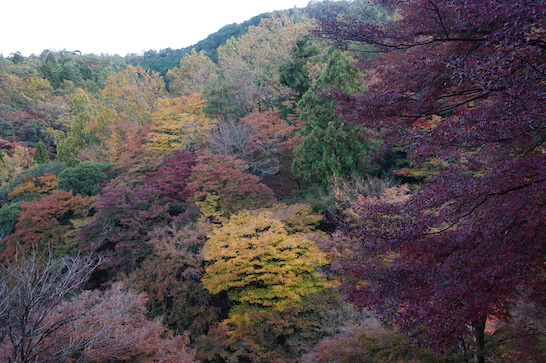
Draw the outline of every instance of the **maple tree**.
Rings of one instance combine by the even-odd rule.
[[[205,287],[214,294],[227,290],[230,300],[245,305],[253,305],[268,309],[282,310],[301,300],[302,296],[321,290],[328,285],[324,277],[317,270],[328,262],[326,257],[305,234],[318,220],[311,215],[310,208],[305,206],[289,207],[279,205],[271,210],[266,209],[251,211],[244,210],[232,215],[223,226],[213,231],[204,247],[204,256],[207,263],[202,281]],[[298,221],[298,226],[291,225],[289,221],[296,215],[304,218]],[[275,218],[275,212],[282,215],[280,219]],[[287,220],[286,225],[282,219]]]
[[[192,172],[192,168],[196,162],[197,154],[190,152],[183,152],[178,150],[164,158],[162,165],[155,171],[148,172],[144,180],[147,184],[155,186],[161,195],[165,197],[169,201],[175,203],[181,203],[186,201],[190,193],[188,186]]]
[[[544,293],[543,275],[546,232],[544,226],[544,186],[546,179],[544,104],[545,44],[543,39],[545,7],[533,1],[516,1],[415,0],[404,2],[384,0],[378,2],[394,15],[389,22],[370,24],[354,18],[331,18],[322,20],[320,34],[344,44],[364,43],[373,45],[380,57],[361,60],[361,66],[369,70],[364,79],[368,92],[354,94],[335,92],[343,120],[376,129],[385,141],[385,148],[404,138],[408,142],[407,149],[415,167],[432,155],[440,161],[435,173],[408,201],[401,203],[365,202],[360,209],[363,220],[374,220],[384,228],[369,231],[365,228],[352,234],[356,254],[345,255],[340,267],[346,275],[346,294],[359,306],[372,307],[386,319],[396,321],[403,331],[426,330],[426,342],[439,350],[458,341],[465,355],[463,336],[475,337],[474,359],[479,362],[485,362],[485,325],[488,318],[509,319],[508,308],[521,297],[521,290],[529,289],[539,296]]]
[[[79,239],[81,248],[88,251],[98,251],[111,257],[101,265],[100,269],[114,274],[121,271],[130,272],[136,268],[153,249],[148,232],[169,222],[168,205],[165,200],[158,198],[158,190],[150,185],[143,184],[132,187],[124,185],[112,186],[107,186],[103,188],[100,199],[95,203],[96,213],[94,220],[80,230]]]
[[[232,213],[244,209],[258,208],[269,205],[274,201],[273,192],[269,187],[259,182],[259,177],[246,173],[248,166],[245,162],[228,155],[216,155],[205,152],[197,152],[196,165],[192,167],[190,182],[187,184],[190,195],[188,200],[196,205],[204,216],[213,220],[217,220],[228,216]]]
[[[152,122],[151,129],[147,137],[147,142],[146,146],[153,149],[166,150],[182,149],[189,151],[193,151],[203,144],[206,133],[210,131],[216,124],[217,120],[208,117],[204,112],[205,101],[201,94],[194,93],[189,95],[175,98],[161,98],[158,102],[157,109],[152,115]]]
[[[90,216],[96,198],[90,198],[79,195],[74,195],[70,192],[55,190],[50,194],[40,199],[20,203],[21,212],[15,227],[15,232],[3,240],[7,247],[2,251],[2,255],[9,258],[13,257],[18,249],[24,252],[36,251],[43,254],[52,253],[59,255],[63,255],[73,249],[75,241],[69,237],[70,232],[78,228],[78,219],[83,219]]]
[[[58,184],[58,178],[56,174],[47,173],[42,176],[36,177],[30,175],[26,175],[22,177],[24,182],[14,187],[7,195],[7,199],[10,200],[20,199],[23,196],[28,193],[41,194],[48,193],[57,188]]]

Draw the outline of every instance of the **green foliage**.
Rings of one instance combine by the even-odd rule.
[[[96,136],[87,129],[98,116],[98,106],[94,103],[90,94],[79,88],[75,93],[71,108],[74,115],[68,126],[68,130],[66,134],[60,130],[55,130],[53,133],[57,148],[57,159],[66,163],[70,166],[74,166],[78,164],[80,151],[91,147],[99,142]]]
[[[90,161],[86,161],[75,167],[70,167],[62,171],[59,176],[59,190],[71,191],[75,194],[80,194],[86,196],[90,196],[99,194],[101,187],[101,183],[105,182],[109,178],[106,173],[112,168],[114,164],[102,163],[97,163]]]
[[[0,241],[5,237],[13,233],[15,225],[19,216],[21,212],[21,208],[19,207],[19,203],[11,203],[3,205],[0,209]]]
[[[301,144],[294,149],[293,171],[296,176],[303,178],[314,184],[327,185],[333,177],[345,178],[351,175],[361,176],[374,172],[374,166],[366,165],[366,158],[370,157],[374,151],[378,150],[379,143],[374,140],[366,139],[364,129],[360,127],[346,124],[339,120],[335,111],[336,101],[321,94],[333,89],[346,90],[352,90],[363,89],[359,82],[359,73],[353,66],[353,60],[344,52],[336,50],[331,55],[327,67],[314,86],[305,93],[299,103],[301,120],[306,123],[301,132],[304,138]]]
[[[44,63],[40,69],[43,75],[51,84],[55,88],[59,88],[61,84],[62,80],[61,75],[61,67],[58,62],[53,53],[49,52],[46,58]]]
[[[45,145],[43,141],[40,140],[37,144],[36,146],[36,150],[34,156],[34,163],[37,164],[44,164],[49,162],[49,156]]]
[[[15,136],[13,125],[11,121],[7,119],[6,119],[0,115],[0,137],[4,138],[5,139],[12,140],[16,137]]]
[[[311,60],[320,53],[318,46],[307,37],[302,37],[297,40],[292,53],[290,61],[282,65],[279,70],[280,76],[280,83],[296,91],[300,97],[308,90],[311,85],[311,81],[309,73],[309,61]]]

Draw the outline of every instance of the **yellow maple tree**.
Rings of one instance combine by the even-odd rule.
[[[310,206],[300,205],[293,207],[278,205],[271,208],[251,211],[245,210],[235,214],[221,227],[213,231],[204,248],[204,257],[207,264],[202,282],[211,293],[227,292],[230,299],[243,306],[251,305],[267,309],[283,310],[300,302],[303,296],[317,292],[329,286],[329,282],[319,269],[328,263],[327,255],[320,250],[306,232],[319,219],[310,217],[312,214]],[[300,226],[294,224],[296,215],[307,216],[299,222]]]
[[[207,116],[204,112],[205,101],[201,94],[194,93],[187,96],[172,98],[165,97],[158,100],[157,109],[152,115],[153,123],[152,121],[151,130],[147,137],[147,147],[151,149],[162,150],[169,150],[180,149],[188,151],[196,149],[203,144],[207,132],[217,125],[218,121]]]

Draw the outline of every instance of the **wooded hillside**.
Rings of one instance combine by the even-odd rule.
[[[31,362],[546,362],[545,270],[546,232],[546,5],[538,1],[482,0],[313,1],[305,8],[259,15],[243,23],[229,25],[190,48],[155,50],[127,57],[44,51],[41,55],[0,57],[0,362]]]

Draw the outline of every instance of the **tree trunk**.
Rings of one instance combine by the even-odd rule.
[[[474,363],[485,363],[485,327],[487,315],[482,315],[471,324],[475,332],[475,336],[474,340],[475,340]]]

